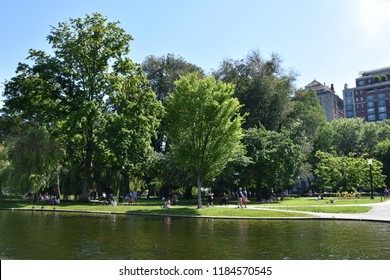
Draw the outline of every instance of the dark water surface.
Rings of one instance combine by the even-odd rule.
[[[40,259],[44,260],[55,259],[152,259],[161,260],[180,259],[184,260],[199,259],[221,260],[228,259],[310,260],[315,259],[329,260],[336,259],[390,260],[390,223],[350,221],[310,220],[251,221],[247,220],[193,219],[158,217],[146,217],[121,215],[76,214],[52,212],[40,212],[0,211],[0,259]]]

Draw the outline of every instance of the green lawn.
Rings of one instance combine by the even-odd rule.
[[[249,209],[240,209],[233,207],[235,203],[231,203],[228,207],[216,205],[213,207],[206,206],[201,209],[197,209],[196,204],[196,200],[181,200],[179,204],[169,209],[165,209],[161,208],[163,202],[159,199],[140,199],[138,205],[130,205],[127,203],[120,203],[116,206],[106,206],[100,203],[61,202],[61,205],[52,206],[46,203],[33,204],[21,199],[0,199],[0,208],[15,208],[43,210],[54,210],[97,212],[117,213],[132,214],[165,215],[217,217],[223,217],[274,218],[279,217],[283,218],[308,217],[311,215],[298,211],[312,212],[335,213],[360,213],[369,211],[372,208],[363,204],[372,203],[380,203],[379,197],[372,200],[368,198],[356,199],[346,199],[336,198],[336,204],[329,204],[329,198],[319,201],[314,198],[289,198],[279,202],[261,204],[263,203],[251,202],[248,205]],[[279,211],[281,210],[290,210],[288,211]]]

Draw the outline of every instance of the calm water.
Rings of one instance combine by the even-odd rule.
[[[299,260],[322,259],[341,259],[390,260],[390,223],[347,221],[252,221],[141,217],[122,215],[102,215],[41,212],[20,212],[0,211],[0,259],[133,259],[266,259],[275,260],[292,259]]]

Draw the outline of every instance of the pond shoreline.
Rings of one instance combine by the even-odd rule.
[[[378,212],[378,208],[382,209],[383,213],[385,209],[390,210],[390,201],[388,201],[386,206],[379,204],[373,204],[376,211],[371,210],[367,213],[347,214],[323,213],[314,212],[294,211],[299,213],[313,215],[309,217],[248,217],[226,216],[208,216],[186,215],[165,214],[153,213],[135,213],[115,211],[101,211],[79,210],[51,209],[40,209],[12,208],[0,208],[0,210],[9,211],[39,212],[68,213],[90,214],[109,215],[125,215],[134,216],[167,217],[181,218],[202,219],[206,219],[213,220],[211,219],[240,220],[296,220],[298,221],[303,220],[343,220],[348,221],[381,222],[390,223],[390,211],[386,211],[385,216],[379,216],[373,215],[369,212]],[[289,210],[278,210],[281,211],[291,211]],[[380,205],[383,207],[376,207]]]

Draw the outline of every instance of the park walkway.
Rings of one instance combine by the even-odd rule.
[[[324,213],[310,212],[289,210],[279,209],[274,209],[273,207],[261,206],[248,206],[248,208],[258,209],[265,210],[282,211],[304,213],[312,215],[317,218],[330,219],[354,220],[371,221],[383,221],[390,222],[390,201],[389,199],[383,202],[367,204],[355,204],[350,206],[368,206],[372,207],[370,211],[363,213],[346,214],[330,213]]]
[[[388,200],[379,203],[365,204],[361,206],[370,206],[372,207],[370,211],[364,213],[348,214],[321,213],[312,213],[312,214],[322,218],[328,218],[343,219],[356,220],[379,221],[385,221],[390,222],[390,200]]]

